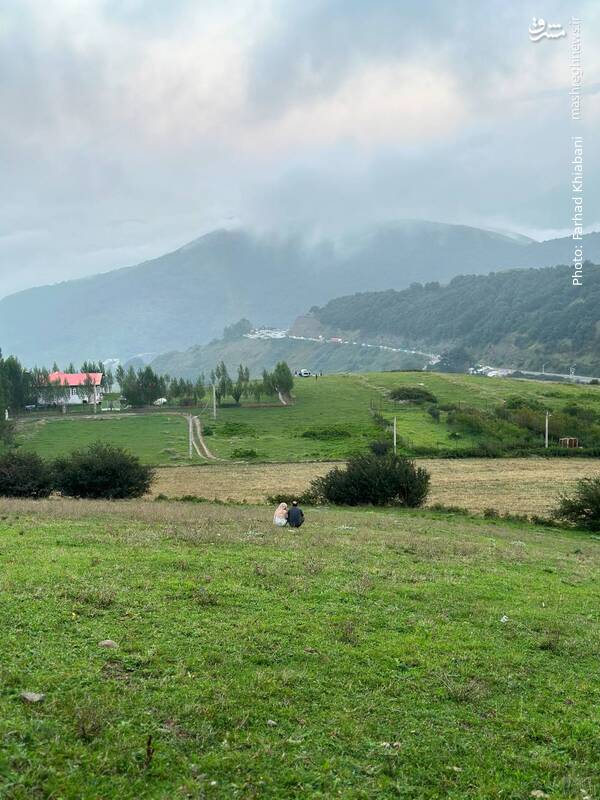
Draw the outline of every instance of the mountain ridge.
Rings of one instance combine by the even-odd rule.
[[[313,243],[300,235],[257,234],[241,229],[212,231],[167,254],[138,264],[44,287],[28,289],[0,300],[0,344],[5,352],[13,352],[28,364],[115,357],[124,360],[140,352],[160,354],[172,350],[181,350],[217,337],[225,326],[245,316],[261,323],[285,327],[304,310],[345,294],[370,290],[401,289],[418,280],[445,281],[465,271],[480,273],[517,266],[544,266],[566,261],[572,247],[570,238],[528,243],[515,240],[506,235],[477,228],[424,221],[406,220],[380,225],[358,235],[335,241],[324,238]],[[600,261],[600,233],[586,235],[585,247]]]

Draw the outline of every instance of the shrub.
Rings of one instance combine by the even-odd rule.
[[[441,413],[438,407],[434,405],[432,405],[427,408],[427,413],[431,416],[434,421],[439,423],[441,415]]]
[[[419,403],[427,402],[432,403],[437,403],[437,399],[436,396],[427,390],[421,387],[402,386],[394,388],[389,392],[390,396],[392,400]]]
[[[308,438],[320,440],[336,439],[345,438],[349,438],[351,435],[350,431],[342,427],[334,426],[328,427],[314,428],[304,431],[301,435],[302,438]]]
[[[218,432],[225,436],[238,436],[251,435],[255,433],[255,431],[253,427],[247,423],[234,421],[226,421],[220,428]]]
[[[600,531],[600,478],[586,478],[578,481],[576,491],[573,497],[561,496],[559,508],[554,512],[555,518],[569,522],[580,528],[592,531]]]
[[[284,493],[278,493],[267,496],[266,500],[268,504],[277,506],[282,502],[290,503],[293,498],[298,501],[300,505],[314,505],[318,504],[319,500],[310,490],[306,490],[300,494]]]
[[[48,497],[53,489],[53,477],[51,468],[37,454],[12,451],[0,457],[0,496],[37,498]]]
[[[430,475],[425,469],[416,467],[413,461],[391,454],[383,456],[368,454],[351,457],[345,469],[335,468],[326,475],[313,481],[311,485],[311,492],[320,500],[342,505],[370,504],[379,506],[390,505],[417,507],[423,504],[428,494]]]
[[[385,439],[381,439],[373,441],[369,444],[369,448],[372,453],[377,456],[383,456],[387,454],[392,448],[392,444],[389,440]]]
[[[246,460],[255,459],[259,456],[255,449],[249,448],[237,448],[232,451],[231,456],[232,459],[242,460]]]
[[[72,452],[70,456],[55,461],[55,479],[56,487],[63,495],[81,498],[123,499],[140,497],[147,493],[154,478],[154,471],[149,467],[142,464],[137,457],[120,448],[97,441],[86,450]]]

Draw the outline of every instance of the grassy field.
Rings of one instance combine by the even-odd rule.
[[[583,477],[600,476],[600,461],[596,459],[570,459],[566,460],[533,458],[529,459],[419,459],[418,463],[426,467],[431,474],[431,492],[428,505],[438,504],[461,507],[476,513],[492,508],[502,513],[533,515],[548,515],[556,506],[559,493],[572,491],[577,480]],[[162,494],[172,498],[190,495],[223,501],[264,503],[268,496],[281,493],[288,495],[290,499],[306,490],[312,479],[326,473],[335,463],[312,463],[299,464],[225,464],[177,469],[158,469],[152,497]]]
[[[423,512],[316,510],[299,535],[273,530],[267,508],[138,502],[109,504],[53,500],[38,502],[0,501],[1,622],[0,659],[0,796],[5,800],[197,798],[468,798],[590,800],[600,792],[600,689],[596,678],[600,628],[600,541],[582,534]],[[22,692],[44,693],[41,703],[24,704]],[[117,642],[115,650],[98,646],[105,638]]]
[[[133,414],[126,414],[87,416],[83,418],[57,417],[21,422],[17,429],[19,442],[25,450],[34,450],[45,458],[53,458],[87,446],[98,440],[124,447],[138,455],[145,463],[178,465],[188,463],[188,427],[186,418],[178,414]]]
[[[216,424],[207,408],[197,410],[209,432],[206,441],[212,452],[223,461],[239,460],[235,451],[255,450],[257,462],[291,462],[339,460],[366,448],[368,442],[382,434],[373,421],[372,408],[388,419],[397,416],[399,436],[413,447],[425,447],[442,451],[460,450],[475,445],[477,441],[465,434],[459,439],[451,438],[452,430],[443,422],[435,423],[424,407],[393,403],[386,397],[387,390],[400,385],[423,386],[433,392],[441,403],[462,403],[480,408],[492,408],[508,397],[517,396],[535,399],[552,411],[572,402],[600,411],[600,388],[506,379],[499,379],[417,372],[413,373],[380,373],[326,376],[318,379],[296,379],[294,404],[286,407],[277,405],[229,407],[220,408]],[[117,416],[62,418],[19,421],[19,437],[24,446],[45,455],[61,453],[99,438],[128,447],[150,464],[177,465],[187,462],[187,423],[183,416],[152,413],[147,415],[126,414]]]

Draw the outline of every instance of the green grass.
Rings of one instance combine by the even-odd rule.
[[[596,677],[600,629],[600,541],[580,534],[428,513],[314,510],[299,535],[273,531],[269,508],[143,503],[107,505],[51,501],[38,503],[3,502],[0,512],[1,603],[0,608],[0,796],[7,800],[103,798],[411,798],[522,800],[538,790],[557,800],[592,798],[600,791],[600,688]],[[42,703],[26,706],[19,697],[25,691],[46,693]],[[97,644],[108,637],[119,643],[116,650],[103,650]]]
[[[256,450],[258,461],[283,462],[344,459],[355,452],[364,450],[369,442],[382,434],[373,421],[372,408],[380,412],[389,421],[396,415],[399,435],[407,444],[409,453],[413,448],[428,448],[430,452],[458,451],[478,444],[478,440],[466,434],[454,440],[443,416],[438,424],[427,413],[427,405],[399,404],[388,400],[386,392],[397,386],[422,384],[438,398],[440,404],[457,403],[490,410],[507,398],[515,395],[540,401],[552,411],[572,402],[600,410],[600,388],[553,384],[523,380],[486,378],[418,372],[398,372],[324,376],[318,379],[296,379],[294,404],[286,407],[270,403],[259,406],[220,407],[216,424],[208,408],[198,409],[204,424],[214,428],[214,434],[206,439],[209,448],[220,459],[231,460],[236,450]],[[97,438],[126,446],[150,464],[176,464],[187,463],[187,424],[184,418],[173,414],[167,417],[155,412],[143,416],[127,415],[107,420],[59,418],[42,422],[26,418],[21,424],[20,436],[24,446],[47,456],[89,443]],[[316,439],[301,436],[305,431],[330,427],[344,428],[351,436]],[[236,431],[231,428],[232,423],[243,426]]]
[[[44,458],[53,458],[87,446],[98,440],[124,447],[138,455],[145,463],[158,464],[177,464],[188,463],[188,430],[186,418],[175,414],[167,415],[153,413],[145,415],[122,415],[111,418],[102,417],[82,419],[64,418],[60,417],[25,423],[20,430],[18,440],[24,449],[35,451]]]
[[[294,390],[295,401],[293,405],[258,408],[245,408],[227,407],[219,409],[217,424],[212,421],[209,413],[205,412],[202,417],[204,423],[214,427],[215,435],[206,439],[209,448],[219,457],[229,459],[235,449],[250,447],[256,450],[261,461],[296,461],[345,459],[349,454],[363,449],[378,433],[370,412],[370,402],[376,394],[353,375],[318,378],[296,379]],[[332,427],[342,427],[349,431],[351,437],[345,438],[318,439],[302,437],[303,432]],[[230,435],[227,431],[227,423],[242,422],[250,427],[250,431]]]

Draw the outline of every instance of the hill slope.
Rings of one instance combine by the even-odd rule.
[[[330,335],[345,332],[366,339],[381,337],[412,347],[439,349],[454,346],[464,346],[478,358],[499,364],[539,369],[545,361],[548,370],[567,371],[575,359],[580,373],[584,367],[600,374],[600,267],[587,264],[585,271],[585,286],[571,286],[569,267],[505,271],[483,276],[462,276],[454,278],[446,287],[433,284],[415,286],[403,291],[370,292],[336,299],[299,320],[293,330],[304,334],[316,331]]]
[[[538,243],[468,227],[424,222],[402,222],[381,227],[341,245],[326,241],[308,245],[303,239],[253,235],[247,232],[216,231],[162,257],[134,266],[89,278],[21,292],[0,300],[0,342],[4,351],[15,353],[28,363],[115,357],[126,359],[139,353],[159,353],[210,340],[227,324],[245,316],[263,324],[285,325],[307,308],[346,293],[404,287],[419,279],[446,281],[463,272],[485,273],[491,269],[555,264],[570,259],[571,239]],[[585,244],[588,257],[600,259],[600,234],[590,234]]]
[[[421,369],[429,360],[423,356],[357,346],[287,339],[262,340],[241,338],[231,341],[216,341],[204,346],[195,346],[183,352],[170,352],[157,357],[151,365],[159,373],[195,380],[201,372],[207,375],[219,362],[224,361],[231,374],[235,374],[240,362],[248,366],[252,375],[259,376],[264,369],[272,370],[279,361],[286,361],[292,369],[308,369],[327,373],[347,371],[352,372],[376,371],[390,369]]]

